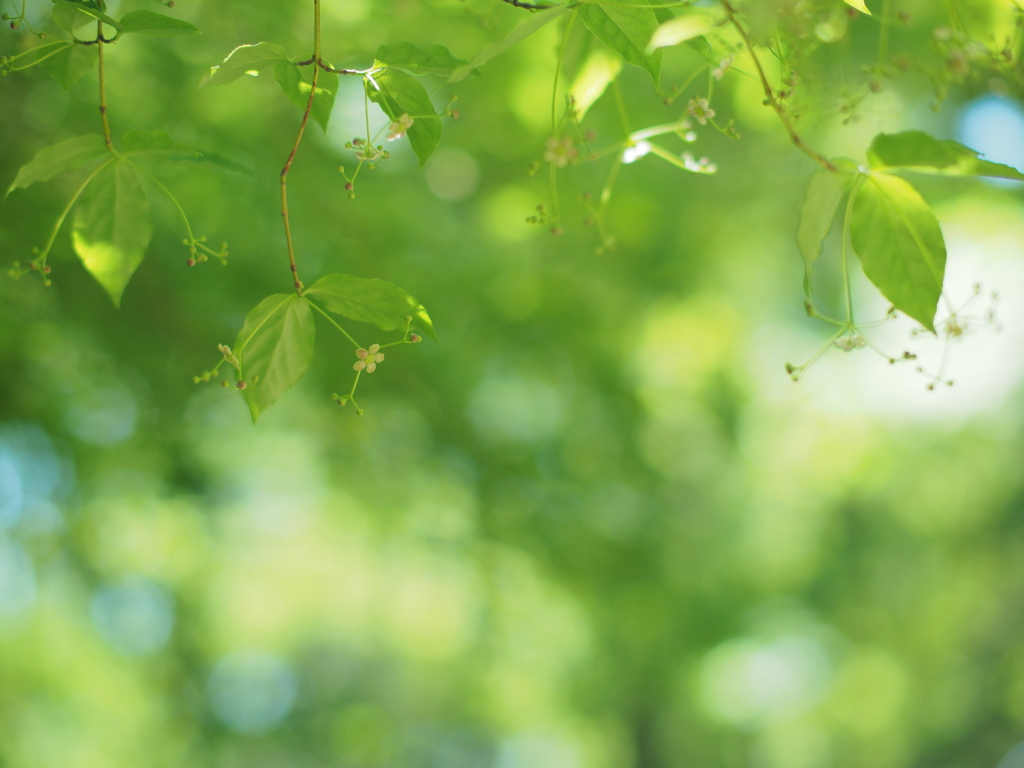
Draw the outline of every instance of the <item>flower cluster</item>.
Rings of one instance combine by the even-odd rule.
[[[689,152],[684,152],[682,158],[685,169],[693,173],[708,174],[714,174],[717,170],[717,165],[713,163],[706,157],[695,159],[693,155]]]

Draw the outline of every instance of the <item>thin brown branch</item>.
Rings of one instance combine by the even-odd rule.
[[[838,168],[825,157],[805,144],[797,132],[788,113],[772,88],[758,56],[755,50],[754,43],[748,32],[736,17],[736,11],[728,0],[721,0],[721,4],[726,12],[728,20],[741,36],[753,61],[766,97],[766,103],[772,107],[780,119],[792,142],[795,146],[829,171],[836,172]]]

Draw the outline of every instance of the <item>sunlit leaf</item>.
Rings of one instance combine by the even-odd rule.
[[[19,188],[26,188],[34,183],[47,181],[59,174],[81,166],[91,160],[110,155],[103,137],[97,134],[90,134],[73,138],[44,148],[26,165],[22,166],[7,193]]]
[[[1010,166],[983,160],[978,152],[954,141],[937,139],[921,131],[910,131],[896,134],[880,134],[875,137],[868,151],[869,164],[875,169],[892,168],[905,168],[909,170],[955,175],[982,176],[1018,180],[1024,180],[1024,174]]]
[[[152,234],[152,225],[147,198],[136,171],[126,161],[116,160],[99,172],[84,192],[74,220],[72,238],[74,249],[87,269],[107,291],[115,305],[119,306],[126,285],[143,259]]]
[[[257,423],[258,417],[299,381],[312,361],[315,339],[315,325],[311,310],[307,303],[295,293],[273,295],[265,299],[247,314],[244,324],[235,341],[234,352],[241,366],[240,378],[245,384],[242,394],[249,407],[253,423]]]
[[[412,317],[414,325],[432,338],[437,339],[432,322],[425,308],[416,299],[399,287],[379,279],[367,279],[344,274],[333,274],[323,277],[305,291],[304,295],[321,303],[327,310],[351,319],[374,324],[383,330],[405,329],[407,317]]]
[[[466,65],[466,61],[455,57],[442,45],[433,45],[423,49],[407,42],[379,46],[375,55],[376,61],[383,65],[399,68],[419,75],[430,74],[448,77],[457,69]]]
[[[716,26],[709,14],[699,9],[694,9],[684,14],[659,25],[652,36],[648,45],[648,50],[672,46],[706,34]]]
[[[200,85],[226,85],[248,74],[255,74],[282,61],[286,62],[290,61],[288,55],[282,47],[274,43],[262,42],[254,44],[243,45],[234,49],[220,65],[210,68],[200,81]]]
[[[442,133],[442,124],[423,85],[407,73],[392,68],[376,69],[364,79],[366,91],[370,100],[378,104],[389,118],[397,120],[404,115],[409,115],[414,121],[408,132],[409,141],[422,166],[436,149],[440,142]]]
[[[648,45],[658,26],[657,18],[649,7],[624,5],[603,5],[587,3],[579,6],[579,14],[585,25],[592,33],[613,51],[619,54],[627,63],[648,70],[657,88],[660,78],[661,51],[647,52]]]
[[[867,7],[864,0],[844,0],[844,2],[853,8],[867,15],[871,15],[871,11]]]
[[[853,205],[851,225],[851,241],[867,276],[895,307],[933,331],[935,312],[942,288],[946,258],[944,240],[937,220],[927,204],[910,184],[901,178],[883,173],[874,173],[865,178],[856,193]]]
[[[145,10],[139,10],[126,14],[120,21],[120,35],[132,33],[158,37],[172,37],[185,36],[200,33],[199,29],[190,23],[167,15]]]
[[[800,208],[797,232],[797,243],[804,260],[808,283],[814,262],[820,256],[823,242],[831,230],[839,203],[852,182],[852,176],[845,174],[838,174],[822,168],[811,177]]]
[[[622,59],[603,46],[595,44],[568,91],[574,96],[574,104],[579,120],[583,119],[590,108],[604,93],[610,83],[615,80],[622,68]]]
[[[274,71],[275,79],[292,102],[304,112],[309,104],[313,76],[316,71],[313,66],[300,67],[289,61],[282,61],[275,64]],[[311,117],[326,131],[338,89],[339,78],[337,74],[320,70],[317,78],[316,93],[311,110]]]
[[[525,18],[514,27],[505,37],[485,47],[467,64],[455,70],[449,79],[450,84],[461,81],[479,67],[507,50],[543,27],[561,17],[571,10],[565,6],[558,6],[545,10],[536,12]]]

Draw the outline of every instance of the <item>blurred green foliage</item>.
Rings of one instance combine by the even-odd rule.
[[[0,280],[0,765],[16,768],[242,768],[715,768],[987,768],[1024,739],[1024,464],[1022,199],[1019,188],[937,178],[921,187],[937,211],[950,250],[946,289],[955,305],[969,300],[973,281],[1003,293],[1002,333],[982,331],[933,350],[932,366],[947,352],[957,385],[926,393],[921,376],[864,352],[828,355],[795,385],[782,368],[829,337],[803,315],[795,213],[814,165],[792,147],[752,79],[739,75],[716,84],[713,108],[742,134],[739,141],[702,128],[692,150],[716,162],[716,175],[693,175],[648,156],[622,169],[607,220],[618,247],[601,248],[579,195],[600,193],[608,166],[579,165],[560,177],[563,236],[523,222],[547,197],[547,181],[527,172],[546,152],[559,27],[551,24],[433,98],[439,109],[454,89],[460,114],[423,170],[405,141],[348,196],[338,165],[354,166],[344,143],[362,132],[364,96],[359,79],[342,77],[329,131],[309,131],[289,178],[293,226],[306,280],[335,271],[400,283],[428,307],[441,340],[400,349],[361,385],[362,419],[328,399],[351,380],[352,348],[321,333],[316,365],[254,428],[238,393],[190,383],[261,298],[289,288],[277,180],[300,116],[267,75],[224,88],[196,88],[203,74],[239,44],[271,40],[296,55],[309,48],[310,3],[180,0],[173,12],[204,32],[182,40],[129,36],[107,49],[109,116],[117,131],[155,130],[253,169],[252,177],[201,168],[174,169],[161,178],[189,208],[195,230],[230,245],[230,261],[189,267],[175,210],[153,195],[154,239],[118,310],[75,259],[66,230],[56,240],[53,283]],[[1004,0],[870,2],[876,17],[857,16],[836,0],[807,55],[802,132],[823,152],[860,158],[874,133],[914,128],[964,141],[976,113],[1005,138],[1021,114],[1019,82],[1005,72],[962,71],[939,30],[961,23],[981,35],[1012,29]],[[491,0],[326,0],[323,45],[334,66],[368,67],[381,44],[442,45],[467,62],[528,13]],[[98,129],[94,70],[67,90],[38,67],[0,80],[1,187],[44,146]],[[74,187],[60,179],[9,195],[0,208],[0,255],[24,260]],[[633,129],[677,120],[689,95],[667,107],[643,69],[624,67],[618,91]],[[910,17],[890,30],[890,49],[914,64],[872,92],[882,12]],[[691,73],[696,52],[670,48],[661,63],[662,97]],[[584,121],[599,139],[622,135],[611,90]],[[830,244],[816,269],[826,306],[843,302]],[[882,316],[886,307],[865,280],[854,286],[859,309]],[[34,44],[24,30],[0,38],[4,56]],[[879,341],[897,350],[914,343],[904,329]],[[28,6],[33,26],[46,27],[47,2]],[[797,3],[760,3],[766,21]],[[937,86],[947,88],[941,111],[928,110]],[[1001,767],[1024,767],[1019,749]]]

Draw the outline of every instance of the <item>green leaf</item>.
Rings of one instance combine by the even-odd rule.
[[[120,21],[121,27],[120,34],[133,33],[156,37],[174,37],[185,36],[200,33],[199,29],[190,23],[167,15],[145,10],[138,10],[127,14]]]
[[[612,50],[621,55],[627,63],[647,70],[651,76],[657,89],[660,78],[661,50],[657,50],[649,54],[646,48],[658,26],[657,18],[649,7],[637,7],[610,5],[606,6],[590,3],[579,6],[579,14],[585,25],[593,34]]]
[[[865,178],[855,193],[851,223],[851,241],[867,276],[893,305],[934,332],[934,318],[943,283],[946,255],[943,237],[937,220],[927,204],[910,184],[903,179],[884,173],[873,173]]]
[[[591,107],[603,94],[609,84],[615,80],[621,70],[623,60],[604,47],[595,44],[574,80],[569,91],[574,97],[578,120],[582,120]]]
[[[62,173],[80,166],[90,161],[104,156],[111,157],[102,135],[91,134],[73,138],[44,148],[28,163],[21,167],[7,194],[19,188],[26,188],[36,182],[45,182]]]
[[[84,192],[74,220],[72,235],[73,246],[86,268],[108,292],[115,306],[119,306],[126,285],[143,259],[152,234],[152,226],[148,202],[138,175],[128,162],[116,160],[100,171]]]
[[[190,146],[175,141],[166,131],[127,131],[122,138],[123,154],[127,157],[174,165],[210,165],[250,176],[252,172],[247,168],[217,155],[203,152]]]
[[[437,339],[432,322],[425,308],[413,297],[399,287],[379,279],[367,279],[345,274],[332,274],[322,278],[303,293],[307,297],[316,297],[329,311],[357,321],[371,323],[384,330],[405,329],[408,316],[413,317],[413,324],[432,338]]]
[[[551,22],[561,17],[570,10],[567,6],[557,6],[546,10],[534,12],[520,22],[503,38],[485,47],[467,64],[455,70],[449,78],[448,83],[454,83],[461,81],[479,67],[502,53]]]
[[[261,42],[259,43],[239,46],[232,51],[220,65],[210,68],[201,79],[200,86],[208,84],[217,85],[225,85],[235,81],[245,75],[256,75],[264,69],[283,61],[290,61],[286,51],[280,46],[273,43]]]
[[[978,152],[954,141],[939,140],[921,131],[910,131],[896,134],[879,134],[873,140],[867,154],[870,166],[875,169],[894,168],[904,168],[917,171],[956,175],[982,176],[1018,180],[1024,180],[1024,174],[1010,166],[982,160]]]
[[[674,18],[659,25],[652,36],[646,50],[652,50],[664,47],[674,46],[678,44],[706,34],[717,26],[708,13],[699,9],[695,9],[690,12]]]
[[[864,0],[844,0],[848,5],[861,12],[867,15],[871,15],[871,11],[867,7]]]
[[[309,103],[313,75],[316,70],[314,66],[300,67],[289,61],[276,63],[274,70],[274,77],[290,100],[304,112]],[[320,71],[317,79],[316,92],[310,114],[326,133],[328,123],[338,90],[339,78],[338,74]]]
[[[800,208],[797,231],[797,243],[804,260],[806,271],[809,279],[813,264],[820,255],[823,242],[831,230],[836,211],[842,198],[852,183],[850,175],[838,174],[822,168],[811,177]]]
[[[62,90],[66,91],[79,80],[88,71],[96,66],[97,60],[96,52],[93,48],[82,45],[73,44],[69,41],[65,41],[69,43],[65,48],[45,58],[40,64],[61,84]]]
[[[434,45],[421,49],[410,43],[404,42],[390,45],[382,45],[376,50],[375,59],[382,65],[398,68],[420,75],[432,74],[448,77],[457,69],[466,65],[466,61],[455,57],[442,45]]]
[[[307,303],[295,293],[270,295],[248,313],[234,345],[234,353],[241,365],[240,375],[246,386],[242,393],[249,407],[253,423],[257,423],[258,417],[299,381],[309,366],[313,355],[315,339],[315,325],[311,310]]]
[[[120,30],[121,24],[116,20],[102,12],[98,3],[93,0],[54,0],[55,5],[68,7],[69,10],[60,12],[67,15],[61,18],[73,18],[71,11],[77,11],[112,27],[116,30]]]
[[[412,126],[408,128],[408,137],[413,150],[419,159],[420,166],[424,165],[440,143],[442,132],[442,124],[425,89],[419,81],[402,71],[389,68],[377,69],[380,63],[376,61],[374,71],[364,78],[364,85],[369,99],[378,104],[391,120],[397,120],[404,115],[408,115],[414,119]]]
[[[90,17],[86,16],[77,5],[77,3],[65,2],[63,3],[55,3],[52,12],[52,16],[56,25],[63,30],[74,36],[74,31],[90,21]]]

